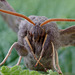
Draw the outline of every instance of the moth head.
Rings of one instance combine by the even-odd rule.
[[[33,40],[36,41],[38,40],[45,35],[45,31],[44,30],[41,26],[37,25],[36,25],[32,27],[30,33],[33,37]]]

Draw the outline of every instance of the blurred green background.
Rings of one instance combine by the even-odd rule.
[[[49,18],[74,18],[75,20],[75,0],[7,0],[10,4],[16,11],[17,12],[21,14],[23,14],[27,16],[34,15],[41,16],[45,16]],[[7,52],[12,44],[17,41],[17,37],[16,33],[13,32],[4,21],[0,15],[0,62],[1,62],[7,53]],[[61,69],[64,73],[71,73],[69,74],[74,75],[75,73],[75,47],[73,46],[69,46],[71,47],[65,47],[61,48],[58,50],[59,56],[59,61]],[[11,54],[11,55],[8,59],[4,65],[12,66],[16,64],[18,59],[18,56],[15,50],[16,49],[14,49]],[[62,29],[64,29],[70,26],[75,25],[75,22],[59,22],[57,23],[59,28]],[[24,67],[23,60],[22,58],[21,65],[23,67]]]

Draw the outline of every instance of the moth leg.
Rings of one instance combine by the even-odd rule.
[[[43,55],[45,49],[44,48],[44,47],[46,43],[47,38],[47,34],[46,34],[43,44],[42,48],[43,46],[41,53],[41,54],[35,66],[37,66]]]
[[[10,48],[7,54],[4,59],[0,64],[0,66],[4,64],[7,59],[10,55],[12,50],[17,43],[16,41]]]
[[[53,61],[52,59],[53,63],[53,66],[56,71],[59,72],[56,67],[55,60],[55,54],[53,42],[51,42],[52,46],[53,54]]]
[[[21,61],[22,57],[23,56],[20,56],[18,61],[16,65],[19,65]]]
[[[53,45],[53,42],[50,43],[52,44],[52,50],[53,50],[53,66],[55,70],[56,70],[59,74],[62,74],[61,70],[58,64],[58,57],[55,50],[54,50],[54,45]],[[55,64],[55,53],[57,57],[56,58],[57,58],[56,60],[56,64]],[[57,68],[56,67],[57,66]],[[58,68],[58,69],[57,69]]]
[[[25,39],[27,42],[30,48],[31,52],[33,55],[35,60],[38,61],[38,60],[35,55],[33,51],[33,49],[26,35]],[[42,63],[38,62],[44,69],[46,72],[47,70],[43,65]]]
[[[56,59],[56,65],[58,69],[60,74],[62,74],[62,72],[59,65],[58,55],[57,51],[55,51]]]

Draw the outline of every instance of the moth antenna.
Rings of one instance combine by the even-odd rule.
[[[30,19],[26,16],[24,15],[13,12],[0,9],[0,13],[1,12],[13,15],[24,18],[25,19],[34,25],[36,24]]]
[[[42,26],[50,22],[55,21],[69,21],[67,22],[75,21],[75,19],[66,19],[58,18],[60,19],[56,18],[54,19],[49,19],[42,23],[40,26]]]

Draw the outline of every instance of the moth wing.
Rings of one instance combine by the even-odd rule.
[[[75,46],[75,26],[71,26],[71,27],[64,29],[60,30],[60,38],[61,36],[60,40],[61,39],[62,46],[66,46],[71,45]]]

